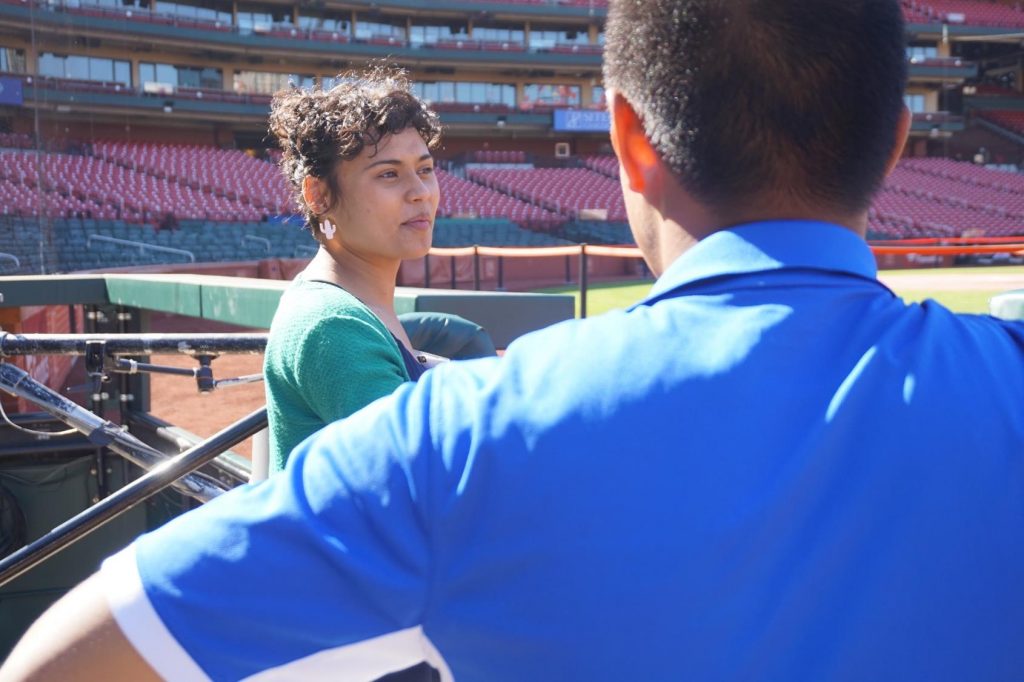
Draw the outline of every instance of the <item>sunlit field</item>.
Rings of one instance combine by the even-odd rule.
[[[1024,279],[1024,267],[1014,266],[1010,267],[984,267],[917,270],[892,270],[880,272],[880,278],[906,301],[920,301],[931,298],[957,312],[974,313],[987,313],[989,298],[1014,287],[989,282],[997,276],[1018,276]],[[650,290],[652,281],[592,284],[588,289],[587,304],[588,317],[611,310],[626,308],[644,298]],[[576,299],[576,312],[579,317],[579,288],[571,285],[539,290],[548,293],[564,293],[574,295]],[[922,288],[919,283],[922,275],[948,278],[949,284]]]

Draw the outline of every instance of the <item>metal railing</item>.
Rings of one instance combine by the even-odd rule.
[[[20,269],[21,267],[20,259],[16,256],[12,254],[0,252],[0,261],[13,261],[15,269]]]
[[[0,390],[35,404],[86,437],[88,443],[99,449],[105,448],[117,453],[146,471],[144,475],[79,513],[42,537],[0,560],[0,586],[10,582],[70,544],[143,501],[169,487],[203,503],[232,487],[198,470],[216,459],[230,448],[264,429],[267,424],[267,411],[263,407],[176,456],[169,456],[98,414],[88,410],[33,379],[26,371],[3,360],[9,357],[29,355],[85,355],[88,375],[100,376],[107,372],[136,372],[144,366],[149,371],[184,372],[179,368],[151,365],[124,359],[124,355],[145,355],[171,352],[192,356],[201,363],[197,371],[183,370],[196,377],[200,392],[253,377],[214,381],[209,362],[219,354],[251,354],[263,352],[267,338],[265,333],[241,334],[37,334],[23,335],[0,332]],[[243,479],[243,471],[232,473],[234,480]]]
[[[95,530],[112,519],[163,490],[179,478],[190,474],[233,446],[265,428],[267,421],[266,407],[263,407],[231,425],[198,445],[177,456],[164,461],[162,465],[151,470],[141,477],[70,519],[42,537],[8,556],[0,562],[0,586],[12,581],[73,542]]]
[[[137,248],[141,254],[148,250],[149,251],[175,254],[183,256],[189,259],[189,262],[195,263],[195,256],[191,251],[151,244],[150,243],[130,240],[93,234],[88,236],[87,243],[87,248],[91,249],[94,241],[109,243]]]
[[[267,254],[270,254],[272,249],[271,245],[270,240],[266,238],[253,235],[243,235],[241,244],[244,248],[246,241],[253,241],[263,245],[265,248]]]
[[[295,247],[294,252],[294,257],[298,258],[305,256],[312,257],[316,255],[318,248],[316,247],[304,245],[300,245]]]

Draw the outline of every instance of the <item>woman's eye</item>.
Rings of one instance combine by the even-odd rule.
[[[397,173],[393,170],[389,170],[382,173],[379,177],[384,178],[392,178],[397,177]]]
[[[428,166],[421,169],[420,168],[420,173],[426,175],[432,174],[434,172],[434,168],[432,166]]]

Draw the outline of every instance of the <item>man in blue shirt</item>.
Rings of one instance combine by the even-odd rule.
[[[900,154],[911,118],[901,102],[905,68],[903,24],[896,0],[613,0],[607,24],[605,80],[623,186],[636,239],[658,279],[647,299],[628,311],[556,326],[514,342],[503,358],[447,365],[305,441],[276,480],[231,493],[139,540],[41,618],[8,661],[9,677],[237,679],[371,679],[427,660],[448,680],[1012,679],[1024,668],[1024,327],[984,317],[955,315],[933,302],[908,306],[877,281],[873,256],[863,241],[870,198]]]

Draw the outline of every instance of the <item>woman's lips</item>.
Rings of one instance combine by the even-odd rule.
[[[403,222],[402,225],[410,228],[423,230],[430,229],[432,224],[429,218],[423,217],[419,217]]]

